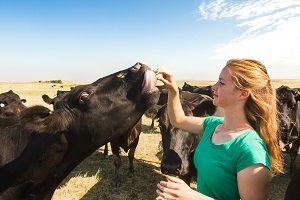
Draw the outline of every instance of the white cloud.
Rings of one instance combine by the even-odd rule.
[[[220,59],[225,60],[232,57],[250,57],[259,59],[268,65],[270,65],[278,68],[282,66],[296,69],[299,65],[300,61],[300,5],[300,0],[266,0],[237,2],[233,1],[218,0],[208,4],[202,3],[199,7],[199,12],[202,18],[206,20],[221,20],[225,18],[230,18],[236,21],[236,26],[244,28],[246,30],[236,37],[225,43],[217,45],[214,52],[213,58],[218,60]]]

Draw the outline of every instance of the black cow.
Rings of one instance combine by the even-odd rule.
[[[128,173],[129,175],[133,175],[134,174],[134,170],[133,163],[135,150],[138,144],[139,138],[141,131],[141,118],[136,125],[126,134],[114,139],[115,140],[110,141],[111,147],[112,152],[114,156],[114,162],[115,170],[114,177],[113,179],[116,186],[119,186],[120,182],[119,174],[118,171],[121,165],[120,151],[120,147],[126,152],[128,152],[129,165],[128,169]],[[69,91],[62,91],[58,90],[57,92],[57,96],[53,98],[51,98],[47,95],[46,94],[42,95],[43,100],[47,103],[53,105],[53,109],[55,110],[60,108],[62,104],[62,100],[64,97]],[[104,149],[104,159],[106,159],[108,155],[108,143],[106,143]]]
[[[23,103],[27,102],[26,101],[25,99],[21,99],[18,95],[11,90],[10,91],[0,94],[0,128],[4,128],[11,125],[16,123],[17,121],[18,123],[19,118],[18,118],[21,111],[25,109],[26,107]]]
[[[212,87],[211,85],[207,86],[194,86],[189,84],[185,82],[184,83],[184,84],[182,88],[183,91],[188,91],[193,93],[197,93],[205,95],[212,97]]]
[[[53,193],[62,180],[83,160],[101,146],[114,139],[128,133],[143,115],[145,111],[157,102],[159,90],[155,87],[156,81],[155,74],[150,68],[143,64],[138,63],[133,66],[125,70],[113,74],[100,79],[91,84],[76,87],[64,96],[62,100],[62,105],[59,109],[52,111],[42,106],[36,106],[28,108],[22,111],[20,123],[0,130],[0,135],[12,134],[24,137],[25,141],[18,145],[24,147],[17,152],[12,161],[7,161],[0,169],[0,199],[51,199]],[[1,146],[5,145],[1,139]]]
[[[300,145],[300,93],[297,88],[292,89],[287,86],[280,86],[276,91],[277,95],[277,99],[279,124],[279,131],[281,135],[281,140],[285,145],[285,149],[289,154],[291,159],[290,166],[290,176],[295,168],[295,161],[298,154],[298,150]]]
[[[216,107],[212,104],[212,98],[207,95],[202,95],[198,93],[193,93],[189,91],[184,91],[180,89],[179,90],[180,94],[180,98],[188,102],[193,103],[196,105],[202,105],[199,107],[195,106],[197,107],[193,110],[194,115],[197,116],[213,115],[216,111]],[[152,122],[150,128],[154,129],[154,120],[156,119],[158,111],[161,107],[167,103],[168,99],[168,91],[165,87],[161,87],[159,88],[160,92],[160,96],[157,104],[148,109],[145,114],[147,117],[152,118]],[[203,111],[208,112],[206,113],[202,113]]]
[[[1,125],[0,128],[0,143],[1,141],[0,150],[0,167],[1,167],[18,157],[27,144],[29,138],[31,133],[22,130],[26,128],[22,126],[21,119],[25,119],[27,118],[23,116],[29,115],[24,113],[28,113],[28,110],[32,110],[32,115],[36,115],[34,120],[38,120],[37,119],[49,114],[49,109],[42,107],[36,107],[33,109],[29,109],[30,108],[23,109],[20,113],[20,117],[17,115],[9,117],[4,118],[3,122],[4,121],[6,120],[10,122],[3,123],[7,125]],[[0,168],[0,175],[2,171],[2,168]]]
[[[285,195],[285,200],[298,200],[300,196],[300,192],[299,188],[300,184],[300,167],[298,167],[295,171],[295,172],[291,178],[291,179],[288,185]]]
[[[58,108],[62,107],[63,100],[64,96],[66,96],[69,91],[67,91],[57,90],[57,94],[56,94],[57,96],[53,98],[50,97],[46,94],[42,95],[42,98],[44,102],[50,105],[53,105],[53,110],[60,109]],[[104,158],[106,158],[108,154],[108,144],[105,144],[104,154]]]
[[[52,104],[53,106],[53,110],[59,109],[59,108],[63,106],[62,103],[63,103],[63,99],[67,94],[70,91],[65,91],[57,90],[57,93],[56,97],[52,98],[51,98],[47,95],[46,94],[42,95],[42,98],[44,102],[50,105]]]
[[[115,167],[114,182],[117,187],[120,183],[119,173],[118,172],[121,165],[120,150],[121,147],[125,152],[128,152],[128,158],[129,162],[128,171],[128,175],[131,176],[134,174],[134,170],[133,163],[135,151],[139,141],[139,137],[141,132],[142,119],[140,117],[140,119],[137,123],[128,133],[116,138],[111,141],[110,140],[111,148],[112,152],[114,156],[114,165]]]
[[[188,91],[181,91],[180,94],[180,98],[191,106],[191,105],[193,106],[192,113],[193,111],[193,116],[208,116],[212,115],[217,112],[217,108],[214,104],[213,106],[213,100],[210,96],[197,93],[193,93]]]
[[[169,120],[167,109],[167,105],[166,105],[160,109],[158,113],[159,119],[159,125],[161,132],[162,136],[163,156],[161,162],[161,169],[162,173],[167,174],[171,174],[179,176],[182,179],[188,184],[190,184],[191,180],[196,174],[196,169],[193,162],[193,155],[199,141],[199,135],[190,133],[186,131],[173,127]],[[194,102],[191,102],[191,98],[189,99],[190,101],[186,100],[181,97],[182,105],[185,115],[190,116],[205,116],[209,113],[214,114],[210,112],[211,107],[208,107],[207,98],[208,96],[204,95],[196,94],[201,96],[198,96],[198,100],[194,99]],[[197,112],[194,112],[195,108],[197,108]],[[212,106],[212,99],[210,99],[211,104]]]
[[[150,108],[145,112],[145,116],[149,118],[151,118],[151,123],[150,128],[153,129],[154,129],[154,122],[156,118],[158,110],[164,105],[167,103],[168,95],[168,91],[165,86],[166,85],[161,85],[163,86],[157,86],[160,92],[160,96],[158,101],[157,104],[156,104]]]
[[[24,103],[27,101],[25,99],[21,99],[20,96],[15,93],[11,90],[7,91],[9,92],[1,93],[0,96],[0,117],[11,117],[19,114],[20,112],[21,111],[27,107],[22,103]]]

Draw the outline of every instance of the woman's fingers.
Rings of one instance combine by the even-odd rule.
[[[164,84],[168,84],[170,82],[168,80],[164,79],[162,75],[156,75],[157,80],[159,80],[163,82]]]
[[[166,79],[170,79],[170,78],[172,75],[173,74],[169,71],[165,69],[159,68],[161,69],[156,69],[155,72],[156,75],[162,75],[162,77]]]
[[[176,92],[178,88],[177,87],[176,83],[172,74],[172,73],[167,70],[161,68],[156,70],[155,71],[157,80],[158,80],[162,81],[167,88],[170,89],[172,90],[170,91],[174,91]]]
[[[165,200],[163,197],[159,196],[158,197],[157,196],[155,200]]]
[[[167,176],[167,179],[172,182],[179,183],[184,183],[184,181],[176,177],[171,176]]]
[[[168,181],[169,182],[164,181],[160,181],[157,185],[158,188],[169,189],[167,188],[174,190],[178,190],[179,186],[177,183],[172,182]]]
[[[164,194],[168,194],[175,197],[176,196],[178,196],[179,192],[178,188],[178,184],[173,182],[167,182],[161,181],[158,185],[157,183],[157,187],[160,192]]]
[[[163,192],[157,189],[156,191],[160,198],[161,197],[162,199],[169,200],[176,200],[177,199],[176,196],[165,192]]]

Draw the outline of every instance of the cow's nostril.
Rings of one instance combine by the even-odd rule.
[[[180,173],[182,161],[178,154],[173,150],[170,150],[166,152],[166,153],[163,157],[161,164],[161,172],[165,174],[168,174],[179,175]]]

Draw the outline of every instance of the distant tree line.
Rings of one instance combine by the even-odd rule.
[[[62,80],[50,80],[48,81],[38,81],[39,83],[43,83],[41,82],[46,83],[53,83],[62,84]]]

